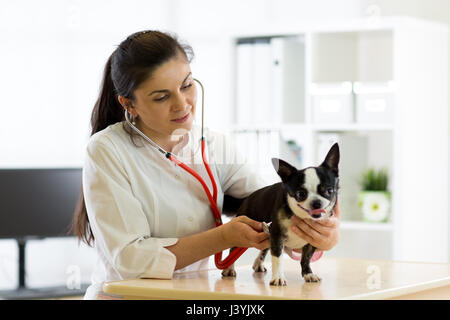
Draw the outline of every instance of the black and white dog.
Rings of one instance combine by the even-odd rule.
[[[290,218],[295,215],[303,219],[323,219],[331,216],[337,200],[337,193],[339,182],[338,166],[340,157],[339,147],[336,142],[329,151],[323,163],[317,167],[309,167],[302,170],[298,170],[283,160],[272,158],[272,164],[280,177],[281,182],[260,189],[243,199],[236,199],[229,196],[225,196],[223,213],[228,214],[245,215],[257,221],[268,223],[272,222],[270,226],[270,247],[272,258],[272,274],[271,285],[280,286],[286,285],[286,280],[283,272],[282,257],[283,249],[302,249],[301,266],[303,279],[307,282],[317,282],[321,280],[317,275],[313,274],[310,265],[310,261],[316,248],[295,234],[291,229],[292,223]],[[263,264],[268,248],[260,252],[253,265],[254,272],[265,272],[266,269]],[[222,271],[222,276],[237,276],[233,265]]]

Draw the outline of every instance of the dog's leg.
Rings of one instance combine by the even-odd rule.
[[[253,264],[253,268],[254,272],[266,272],[267,270],[264,265],[264,261],[266,256],[269,249],[268,248],[266,249],[261,250],[258,256],[255,260]]]
[[[269,285],[280,286],[285,286],[287,283],[284,275],[282,262],[283,263],[282,255],[283,249],[283,243],[281,237],[270,237],[271,243],[272,267],[272,278]]]
[[[236,272],[234,267],[234,263],[227,268],[222,271],[222,277],[236,277]],[[232,248],[230,248],[230,254],[236,248],[234,247]]]
[[[315,247],[309,244],[307,244],[303,247],[302,252],[302,256],[300,264],[301,264],[302,271],[302,275],[305,281],[308,282],[320,282],[321,278],[314,274],[312,272],[310,265],[310,261],[316,249]]]

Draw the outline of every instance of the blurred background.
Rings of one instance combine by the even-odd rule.
[[[205,121],[208,127],[233,136],[254,167],[270,183],[278,180],[269,162],[271,157],[281,157],[299,168],[320,164],[332,143],[339,142],[341,149],[341,184],[340,199],[342,215],[340,243],[327,256],[433,262],[449,262],[450,253],[449,188],[449,102],[448,98],[450,1],[444,0],[232,0],[219,2],[202,0],[131,0],[127,1],[87,0],[1,0],[0,5],[0,83],[2,120],[0,127],[0,171],[5,175],[12,170],[45,169],[57,179],[67,179],[75,188],[67,188],[68,193],[78,189],[76,173],[81,167],[88,138],[90,114],[97,97],[104,65],[115,47],[132,32],[149,29],[173,32],[194,48],[193,74],[205,85]],[[41,217],[38,224],[43,233],[27,239],[26,254],[26,282],[29,287],[65,285],[74,279],[87,283],[96,258],[94,250],[47,227],[53,221],[37,209],[27,214]],[[16,239],[26,237],[26,215],[19,217],[10,214],[8,206],[0,204],[0,290],[17,287],[19,252]],[[33,193],[11,177],[2,176],[0,190],[5,194]],[[256,255],[250,249],[238,263],[250,263]],[[65,208],[72,208],[74,200],[69,197]],[[52,201],[52,195],[42,200],[43,206]],[[62,201],[68,194],[60,194],[54,202]]]

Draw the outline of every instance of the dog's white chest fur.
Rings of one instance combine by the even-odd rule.
[[[289,219],[283,219],[280,223],[286,231],[286,239],[284,243],[285,246],[292,249],[299,249],[301,248],[308,243],[308,242],[301,238],[291,230],[291,228],[293,224],[291,220]],[[279,210],[283,210],[285,209],[281,209]]]

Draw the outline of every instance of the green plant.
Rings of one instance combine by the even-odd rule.
[[[377,170],[373,168],[370,168],[364,172],[363,171],[361,184],[364,191],[387,191],[388,181],[388,174],[387,170],[383,168],[384,169]]]

